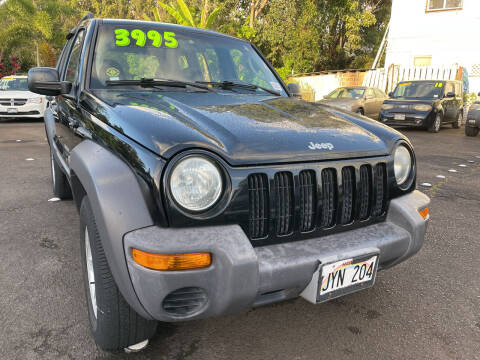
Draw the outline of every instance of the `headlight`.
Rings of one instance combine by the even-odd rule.
[[[413,109],[417,111],[424,112],[426,112],[432,110],[432,106],[423,104],[421,105],[417,105],[413,106]]]
[[[218,168],[212,161],[200,156],[190,156],[178,162],[173,169],[170,178],[170,189],[173,197],[180,206],[190,211],[200,211],[205,210],[214,205],[220,197],[222,190],[222,177]]]
[[[390,110],[394,108],[394,106],[390,104],[383,104],[382,107],[383,110]]]
[[[43,98],[41,97],[34,97],[36,98],[32,98],[28,99],[28,103],[35,104],[39,104],[43,102]]]
[[[394,171],[397,184],[400,185],[404,184],[407,180],[411,172],[412,168],[412,157],[409,150],[405,146],[401,145],[396,148],[394,156]]]

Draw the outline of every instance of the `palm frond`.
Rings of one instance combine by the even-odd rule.
[[[190,26],[195,27],[195,23],[193,19],[192,15],[188,7],[183,0],[177,0],[177,2],[181,11],[184,16],[188,21]]]
[[[158,4],[163,8],[176,20],[177,24],[183,25],[187,25],[185,22],[185,21],[181,14],[175,9],[169,5],[165,4],[166,3],[159,2]]]
[[[211,29],[215,20],[218,16],[222,9],[222,7],[219,7],[214,10],[213,10],[211,14],[209,15],[204,28],[207,29]]]

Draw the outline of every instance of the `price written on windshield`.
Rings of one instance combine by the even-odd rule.
[[[163,45],[168,48],[178,48],[178,42],[176,38],[176,34],[172,32],[164,32],[163,35],[159,32],[155,30],[150,30],[146,32],[139,29],[135,29],[130,31],[126,29],[119,29],[114,29],[115,37],[115,42],[116,46],[123,47],[131,45],[133,39],[133,44],[139,47],[151,46],[159,48]]]

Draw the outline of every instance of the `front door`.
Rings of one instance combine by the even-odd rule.
[[[455,93],[455,89],[454,84],[453,82],[448,81],[445,86],[444,95],[443,105],[444,109],[444,121],[446,122],[450,122],[454,121],[457,114],[456,109],[456,98],[454,97],[446,97],[448,93]]]
[[[76,91],[79,79],[78,78],[80,67],[81,56],[85,34],[85,30],[81,29],[77,34],[73,43],[65,68],[62,72],[62,80],[72,83],[72,91],[68,94],[57,96],[56,103],[56,112],[57,116],[56,125],[56,131],[57,135],[56,142],[59,149],[64,160],[68,167],[70,153],[77,142],[73,131],[76,126],[78,116]]]

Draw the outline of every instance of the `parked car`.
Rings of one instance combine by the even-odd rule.
[[[459,128],[463,121],[463,89],[461,81],[424,80],[422,81],[408,81],[400,82],[392,93],[389,94],[391,99],[385,101],[383,105],[380,117],[380,121],[386,124],[394,127],[401,126],[410,126],[424,128],[431,132],[438,133],[442,125],[450,124],[455,128]]]
[[[416,189],[416,160],[411,142],[401,133],[354,114],[294,98],[268,61],[250,42],[210,31],[154,22],[94,19],[88,15],[69,35],[56,68],[36,68],[29,71],[29,88],[36,93],[55,97],[57,102],[46,110],[45,123],[50,148],[53,191],[60,199],[73,198],[80,215],[80,246],[89,319],[94,339],[103,350],[142,349],[155,332],[157,321],[176,322],[222,315],[301,296],[315,304],[373,286],[377,271],[389,268],[416,254],[422,246],[428,221],[429,198]]]
[[[0,79],[0,118],[40,118],[44,116],[46,105],[46,101],[45,96],[33,93],[28,90],[27,76],[8,76]]]
[[[480,127],[480,101],[475,101],[470,107],[468,112],[467,119],[465,126],[465,132],[467,136],[474,137],[478,135]],[[480,93],[477,95],[480,96]]]
[[[327,104],[342,109],[358,113],[369,117],[376,120],[378,119],[383,101],[389,97],[380,89],[371,87],[342,87],[335,90],[321,100],[320,103]]]

